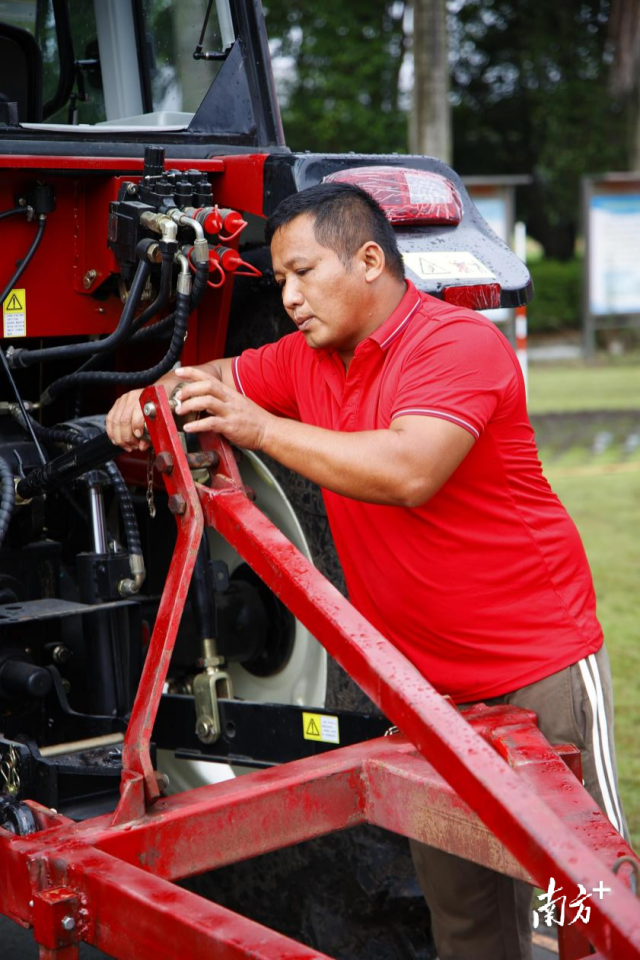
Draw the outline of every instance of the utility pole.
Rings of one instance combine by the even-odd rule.
[[[413,100],[409,123],[409,145],[412,153],[434,156],[450,164],[452,151],[451,114],[449,99],[449,75],[447,18],[446,0],[413,0],[413,42],[414,74]]]

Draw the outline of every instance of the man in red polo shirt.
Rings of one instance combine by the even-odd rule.
[[[320,485],[351,602],[410,659],[436,688],[459,703],[506,702],[537,711],[541,729],[551,742],[574,742],[582,751],[586,786],[621,833],[626,829],[618,797],[612,734],[611,682],[587,559],[576,528],[543,476],[527,414],[523,376],[512,348],[493,324],[478,314],[422,294],[406,279],[393,230],[375,201],[355,186],[326,183],[285,199],[267,225],[275,278],[296,331],[271,345],[168,375],[162,381],[170,390],[181,380],[181,412],[202,415],[184,428],[193,432],[216,430],[240,447],[261,451]],[[526,960],[530,957],[531,887],[415,842],[411,849],[430,910],[440,960]],[[138,390],[118,400],[106,422],[111,438],[121,446],[144,448]]]

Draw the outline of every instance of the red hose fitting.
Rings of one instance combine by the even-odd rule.
[[[227,231],[227,235],[220,234],[220,240],[226,242],[230,242],[238,236],[247,225],[247,221],[244,220],[239,212],[228,208],[223,208],[219,210],[222,223],[222,227]]]
[[[262,276],[262,272],[254,266],[244,261],[236,251],[228,247],[220,245],[215,247],[212,252],[220,263],[223,270],[228,273],[233,273],[239,276]],[[244,269],[240,270],[241,266]]]
[[[213,236],[217,236],[222,228],[222,218],[217,206],[213,207],[209,206],[195,210],[193,216],[201,225],[206,233]]]
[[[210,273],[214,270],[218,272],[220,276],[218,283],[207,279],[207,285],[214,289],[220,288],[225,282],[226,276],[219,259],[216,255],[214,251],[210,249],[209,254],[209,269]],[[188,259],[191,270],[196,274],[196,265],[193,259],[193,247],[191,247],[188,254]]]

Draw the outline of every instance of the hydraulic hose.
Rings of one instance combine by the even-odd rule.
[[[119,346],[128,336],[131,330],[135,313],[151,269],[151,264],[146,260],[140,260],[131,287],[129,294],[116,330],[104,340],[97,342],[88,342],[34,350],[18,349],[12,352],[10,359],[11,367],[27,367],[33,364],[54,359],[65,359],[90,355],[107,353]]]
[[[196,270],[191,297],[191,309],[195,309],[199,304],[206,289],[210,266],[208,261],[196,262]]]
[[[2,304],[32,259],[42,239],[46,225],[46,215],[40,214],[38,218],[38,229],[35,237],[25,257],[24,257],[16,271],[7,285],[0,295],[0,301]]]
[[[133,334],[140,330],[146,323],[164,309],[169,300],[171,285],[171,280],[175,254],[173,249],[165,249],[162,254],[161,276],[159,292],[156,300],[139,315],[134,322],[132,329]]]
[[[30,208],[26,205],[24,206],[18,206],[9,210],[0,213],[0,220],[22,213],[22,214],[26,214]]]
[[[128,488],[117,466],[112,460],[104,462],[104,456],[122,451],[109,441],[106,434],[85,424],[75,424],[73,429],[44,427],[32,419],[32,424],[36,433],[43,437],[59,443],[65,443],[75,448],[90,446],[95,447],[97,455],[94,459],[85,455],[85,472],[98,466],[103,466],[110,478],[122,520],[129,556],[129,561],[133,578],[122,580],[119,585],[119,592],[126,597],[138,593],[145,579],[146,574],[139,530],[132,499]],[[37,495],[47,484],[46,479],[57,471],[61,475],[77,476],[72,463],[68,472],[64,469],[57,468],[57,464],[74,459],[65,454],[41,468],[35,470],[36,480],[43,479],[44,483],[30,483],[30,475],[18,484],[25,496]],[[12,492],[16,491],[12,480]],[[32,491],[30,485],[37,488]],[[90,437],[89,442],[83,437]]]
[[[168,335],[170,329],[173,325],[175,320],[175,313],[172,313],[151,325],[138,330],[131,339],[131,343],[137,343],[155,340]]]
[[[171,280],[174,257],[173,250],[164,250],[162,256],[162,262],[159,292],[155,300],[133,321],[127,342],[137,340],[136,334],[147,322],[164,309],[168,302],[171,288]],[[104,356],[113,352],[117,347],[112,347],[107,351],[103,351],[99,354],[95,354],[86,361],[75,373],[81,373],[95,367]],[[153,330],[155,325],[147,329]]]
[[[143,556],[140,535],[132,499],[128,488],[117,466],[112,460],[105,464],[105,468],[110,478],[117,501],[124,528],[129,556],[129,561],[133,579],[126,579],[121,581],[118,586],[119,591],[122,595],[130,596],[138,593],[145,579],[146,573]]]
[[[163,335],[167,335],[169,328],[174,324],[175,318],[175,314],[170,314],[152,325],[140,330],[131,338],[131,342],[137,342],[155,339],[159,339]],[[208,262],[202,262],[197,264],[195,277],[192,288],[190,308],[191,311],[198,306],[204,293],[209,273],[209,266]]]
[[[0,457],[0,546],[2,545],[9,525],[15,504],[15,490],[13,472],[9,464],[4,458]]]
[[[67,375],[56,381],[47,388],[40,398],[42,405],[48,405],[68,387],[89,383],[116,383],[126,386],[130,389],[145,387],[170,370],[180,357],[186,336],[190,311],[190,293],[183,293],[178,290],[176,296],[175,323],[169,349],[161,361],[146,370],[133,372],[89,371]],[[185,278],[190,284],[190,277]]]

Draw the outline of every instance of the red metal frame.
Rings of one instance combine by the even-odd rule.
[[[508,707],[475,707],[464,715],[442,697],[390,643],[364,620],[247,498],[229,445],[213,434],[203,439],[203,446],[218,451],[221,463],[208,488],[193,483],[163,389],[147,388],[141,402],[155,404],[158,415],[147,423],[155,450],[171,453],[175,468],[163,477],[176,511],[178,537],[125,742],[121,799],[115,814],[77,824],[31,803],[42,830],[28,837],[0,836],[0,911],[25,925],[32,925],[44,960],[78,960],[81,939],[117,957],[141,960],[183,953],[191,958],[319,958],[323,955],[175,886],[171,881],[360,823],[379,825],[547,888],[550,876],[574,898],[580,884],[590,892],[603,880],[611,892],[601,900],[592,896],[590,924],[558,928],[562,960],[576,960],[589,954],[587,936],[605,958],[640,958],[640,904],[621,879],[610,872],[616,858],[632,852],[580,784],[577,750],[550,746],[538,731],[533,713]],[[335,751],[163,799],[150,758],[150,738],[204,524],[215,526],[404,733]]]

